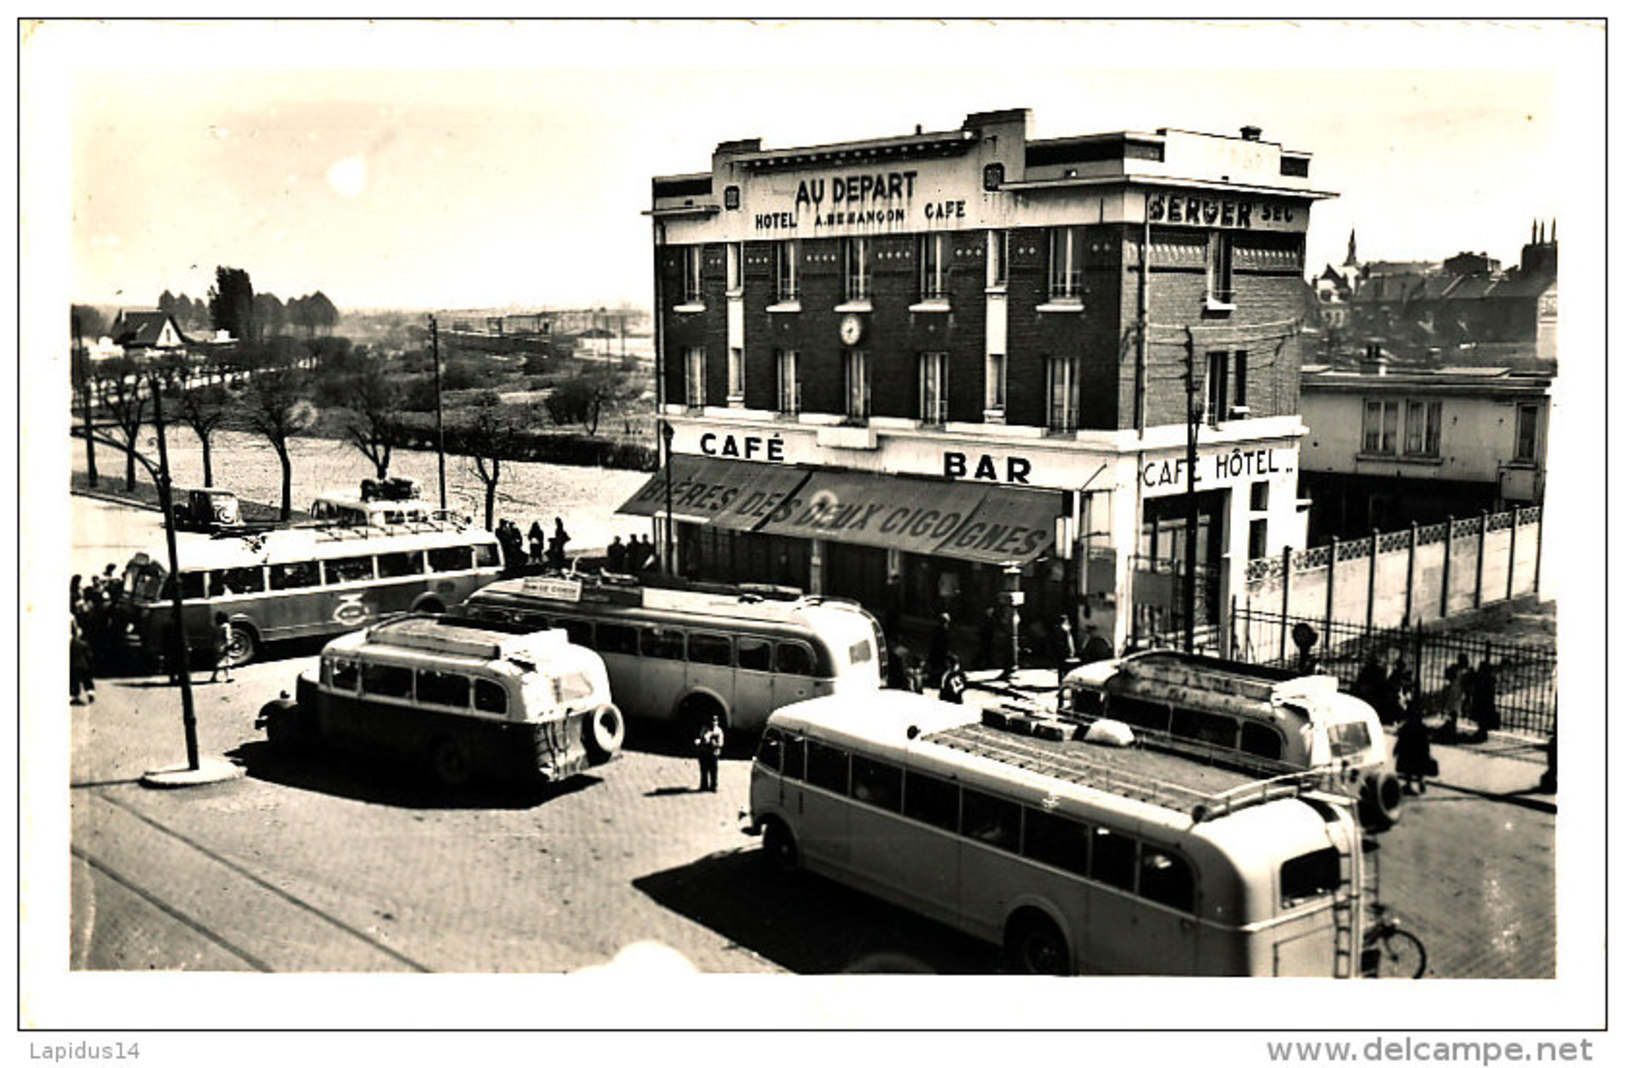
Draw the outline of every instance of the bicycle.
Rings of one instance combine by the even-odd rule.
[[[1363,978],[1390,978],[1413,979],[1421,978],[1427,968],[1427,952],[1420,938],[1412,932],[1401,927],[1398,920],[1391,916],[1387,907],[1378,901],[1369,907],[1374,921],[1365,931],[1362,942],[1361,973]]]

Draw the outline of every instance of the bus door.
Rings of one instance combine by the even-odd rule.
[[[776,706],[773,699],[773,641],[765,637],[740,634],[734,638],[736,670],[734,674],[731,724],[758,724],[764,722],[766,717]]]
[[[1091,965],[1107,972],[1133,974],[1196,974],[1195,882],[1191,866],[1183,856],[1151,843],[1142,843],[1129,836],[1097,826],[1091,846],[1091,870],[1094,880],[1113,888],[1094,895],[1090,910],[1090,945],[1083,956]]]
[[[813,647],[808,643],[798,639],[782,639],[775,642],[772,705],[777,708],[816,696],[815,681],[817,662]]]
[[[735,703],[734,641],[731,636],[715,632],[692,631],[687,634],[686,691],[704,690],[716,694],[729,714],[729,726],[736,724]]]
[[[806,776],[798,798],[800,813],[799,844],[803,857],[814,865],[846,870],[851,862],[851,847],[848,828],[850,803],[847,796],[849,787],[850,757],[845,749],[814,739],[806,739]]]
[[[635,711],[642,715],[657,718],[672,718],[685,692],[686,681],[685,642],[684,632],[668,625],[652,625],[641,628],[640,649],[642,656],[637,681],[630,691],[628,702],[636,702]],[[620,699],[620,690],[616,690],[616,698]]]

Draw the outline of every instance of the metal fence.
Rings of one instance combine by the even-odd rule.
[[[1369,656],[1387,670],[1402,656],[1415,681],[1415,700],[1421,702],[1425,719],[1442,716],[1448,669],[1464,654],[1475,673],[1487,658],[1495,681],[1495,702],[1502,730],[1545,736],[1556,731],[1556,651],[1537,645],[1442,631],[1425,627],[1371,628],[1358,624],[1296,617],[1238,607],[1232,611],[1231,656],[1244,661],[1292,668],[1303,666],[1291,633],[1300,626],[1310,627],[1318,637],[1311,650],[1316,671],[1338,676],[1344,690],[1350,690]],[[1463,722],[1472,723],[1469,701],[1463,711]]]

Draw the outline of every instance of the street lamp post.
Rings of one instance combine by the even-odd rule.
[[[665,485],[665,531],[664,542],[665,572],[668,576],[673,575],[673,545],[674,533],[672,487],[672,446],[674,431],[669,421],[661,420],[661,431],[664,449]]]
[[[429,320],[434,369],[436,430],[437,442],[439,508],[442,513],[447,510],[443,411],[440,356],[439,354],[437,322],[435,316],[430,315]]]
[[[194,772],[200,769],[194,699],[192,691],[182,605],[182,595],[174,517],[171,476],[168,467],[166,435],[163,420],[160,384],[153,377],[149,382],[154,404],[154,422],[159,458],[157,468],[152,471],[162,512],[171,581],[171,633],[179,668],[177,676],[180,681],[183,725],[187,758],[187,769]]]

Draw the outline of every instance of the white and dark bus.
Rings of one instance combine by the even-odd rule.
[[[756,594],[658,588],[598,579],[532,577],[495,582],[470,597],[457,614],[523,629],[563,628],[573,642],[596,651],[605,660],[617,704],[631,717],[699,725],[715,714],[728,730],[759,731],[773,708],[824,695],[867,696],[882,687],[885,651],[878,621],[855,602],[799,596],[783,600]]]
[[[1124,746],[1126,727],[1101,732],[1119,745],[1072,739],[1073,724],[1040,721],[943,703],[921,695],[887,689],[860,699],[822,698],[778,709],[769,719],[751,772],[749,831],[763,835],[765,856],[784,868],[806,868],[1003,947],[1012,970],[1052,974],[1352,976],[1359,972],[1359,905],[1363,884],[1361,830],[1344,795],[1319,791],[1316,775],[1257,759],[1213,763],[1142,739]]]
[[[232,623],[234,643],[228,654],[233,665],[251,661],[266,642],[346,632],[404,611],[443,612],[503,573],[501,548],[491,532],[454,522],[428,522],[389,527],[305,526],[256,533],[184,538],[176,544],[186,641],[192,650],[211,648],[214,614],[223,612]],[[152,661],[168,651],[173,587],[165,552],[136,553],[123,573],[128,637]]]

